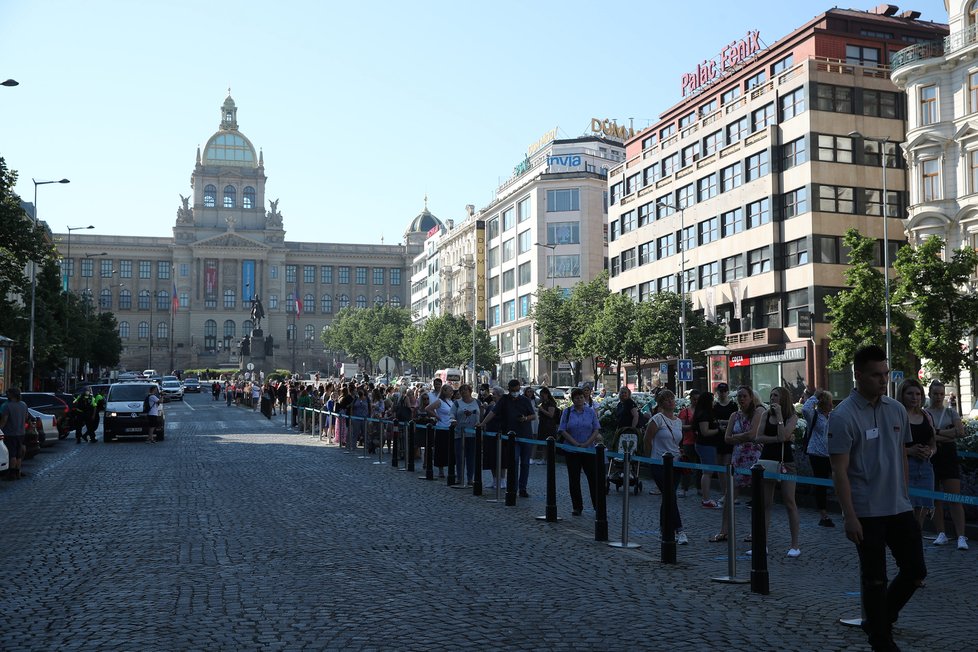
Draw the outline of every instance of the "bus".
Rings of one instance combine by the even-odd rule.
[[[443,369],[436,371],[434,377],[442,380],[444,384],[450,384],[456,389],[462,384],[462,373],[461,369],[455,368],[449,368],[447,369]]]

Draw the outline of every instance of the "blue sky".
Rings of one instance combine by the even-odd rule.
[[[60,233],[69,225],[96,225],[91,233],[170,236],[181,194],[188,195],[196,150],[219,128],[219,109],[230,85],[242,133],[264,151],[268,199],[279,198],[288,240],[395,243],[429,196],[429,209],[442,219],[462,219],[465,205],[485,206],[533,141],[555,126],[563,138],[587,133],[592,116],[643,127],[680,98],[680,76],[753,28],[768,45],[832,5],[810,0],[677,3],[498,0],[491,2],[281,2],[0,0],[0,79],[15,78],[21,86],[0,89],[0,154],[21,176],[16,190],[29,202],[33,196],[32,180],[70,178],[71,184],[40,187],[39,217]],[[921,11],[923,21],[948,22],[942,0],[916,0],[911,8]],[[852,2],[853,8],[868,9],[878,2]]]

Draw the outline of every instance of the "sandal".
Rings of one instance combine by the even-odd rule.
[[[724,542],[728,540],[728,535],[726,534],[719,533],[709,537],[708,540],[710,542]]]

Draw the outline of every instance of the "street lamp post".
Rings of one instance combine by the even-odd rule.
[[[32,257],[31,264],[31,304],[29,338],[29,368],[28,391],[34,391],[35,347],[36,303],[36,262]],[[69,183],[67,178],[59,180],[53,181],[39,181],[33,178],[34,188],[33,221],[33,229],[36,231],[38,225],[37,212],[37,189],[39,185],[46,185],[56,183],[62,184]],[[6,86],[14,86],[18,83],[13,80],[8,80],[2,83]]]
[[[70,251],[71,235],[73,231],[95,229],[93,225],[74,227],[67,226],[68,235],[67,240],[66,254],[63,260],[64,288],[66,295],[65,324],[65,362],[64,385],[64,392],[70,392],[68,371],[70,360],[67,349],[68,327],[68,298],[71,292],[70,283],[70,278],[73,272]]]
[[[674,211],[678,211],[680,215],[680,223],[679,236],[677,244],[677,250],[680,255],[680,270],[679,281],[681,304],[681,314],[680,318],[681,334],[681,359],[686,359],[686,313],[685,290],[685,259],[684,232],[684,207],[680,206],[675,206],[659,200],[655,205],[664,207]],[[686,387],[686,380],[681,382],[683,395],[685,395]]]
[[[549,249],[551,256],[555,256],[555,251],[557,244],[542,243],[536,242],[533,244],[538,247]],[[550,289],[554,289],[554,276],[551,267],[548,263],[546,267],[547,271],[547,277],[550,282]],[[549,376],[550,376],[549,381],[550,386],[555,386],[553,361],[552,358],[549,362],[550,371]]]
[[[892,366],[891,317],[891,306],[889,274],[890,266],[889,255],[887,196],[887,155],[886,151],[889,140],[888,136],[881,138],[867,138],[857,131],[848,133],[849,138],[859,138],[879,143],[880,152],[882,187],[881,202],[881,215],[883,223],[883,262],[885,313],[885,351],[888,363]],[[887,395],[893,397],[892,373],[887,380]]]

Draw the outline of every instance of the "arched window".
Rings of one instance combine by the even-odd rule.
[[[150,328],[149,323],[145,321],[140,321],[137,327],[137,337],[141,340],[149,338],[149,332]]]
[[[304,339],[308,341],[312,341],[315,337],[315,328],[312,324],[307,324],[304,328]]]
[[[333,301],[331,295],[326,294],[321,297],[321,312],[324,314],[332,314],[332,303]]]
[[[140,290],[138,297],[138,310],[150,310],[150,292],[147,290]]]
[[[216,207],[216,188],[213,184],[208,184],[204,190],[204,207],[211,208]]]
[[[968,25],[971,26],[978,24],[978,0],[970,4],[968,11]]]
[[[296,334],[296,324],[289,324],[287,327],[287,341],[291,341],[295,340]]]
[[[132,296],[130,290],[126,289],[120,290],[119,299],[119,308],[122,309],[127,310],[131,309],[132,300]]]
[[[224,292],[224,309],[234,309],[236,301],[235,292],[233,289],[226,289]]]
[[[166,321],[162,321],[157,324],[157,332],[156,337],[161,340],[164,340],[168,338],[168,324]]]
[[[342,294],[337,298],[339,306],[338,305],[339,309],[343,309],[349,307],[350,303],[350,298],[346,294]]]
[[[356,308],[367,308],[367,300],[366,296],[362,295],[358,295],[356,299]]]
[[[110,310],[112,306],[112,299],[111,290],[107,288],[103,288],[100,292],[100,296],[99,303],[100,309],[105,310]]]
[[[294,314],[295,310],[295,303],[294,296],[291,292],[287,296],[285,304],[285,309],[287,314]]]
[[[223,333],[225,338],[234,338],[236,333],[236,323],[232,320],[226,320],[224,323],[224,329]]]
[[[303,301],[302,309],[304,314],[315,314],[315,298],[313,294],[309,293],[304,296]]]
[[[223,206],[225,208],[234,208],[236,203],[236,191],[233,185],[228,185],[224,187]]]
[[[249,335],[254,329],[254,324],[250,319],[244,321],[242,325],[242,335]]]
[[[119,324],[119,337],[123,339],[128,339],[130,336],[130,325],[128,321],[121,321]]]
[[[169,310],[170,306],[169,296],[169,292],[165,290],[161,290],[156,293],[156,310],[161,311],[165,311]]]
[[[401,305],[401,301],[399,297],[395,295],[391,297],[391,306],[395,308],[399,308]]]
[[[204,322],[204,346],[205,350],[210,351],[216,350],[217,336],[217,321],[210,319]]]
[[[243,200],[242,205],[244,209],[250,209],[255,208],[256,193],[254,188],[250,186],[246,186],[243,191]]]
[[[374,305],[377,307],[383,306],[385,302],[384,297],[381,295],[376,295],[374,301]]]

